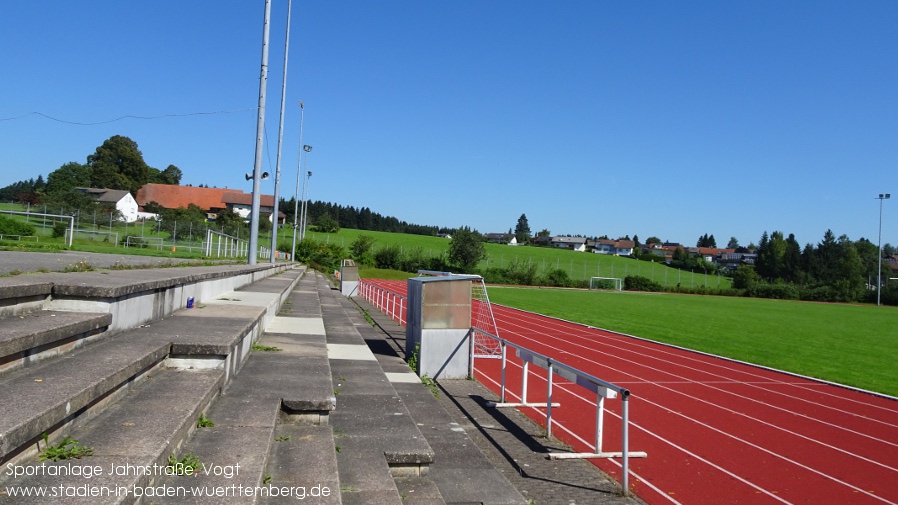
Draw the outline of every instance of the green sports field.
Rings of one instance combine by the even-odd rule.
[[[492,302],[641,337],[891,395],[898,396],[898,308],[726,297],[549,289],[491,287],[488,292]]]

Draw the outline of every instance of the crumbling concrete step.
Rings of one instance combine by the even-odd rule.
[[[35,311],[0,319],[0,374],[7,373],[12,370],[31,365],[41,360],[68,352],[84,344],[90,340],[95,340],[111,324],[112,316],[107,313],[88,313],[49,311]]]
[[[191,372],[160,369],[139,380],[121,400],[71,434],[78,444],[93,449],[92,455],[77,460],[33,462],[13,467],[22,469],[29,468],[39,475],[15,477],[2,474],[0,492],[12,486],[20,490],[30,487],[54,494],[66,489],[83,494],[76,496],[17,497],[0,495],[0,504],[44,504],[48,503],[93,504],[133,503],[143,496],[143,503],[152,503],[152,494],[159,492],[158,484],[167,471],[170,456],[177,458],[184,457],[179,445],[195,427],[199,415],[219,391],[223,383],[223,372],[219,370]],[[76,475],[67,474],[66,469],[81,471]],[[89,477],[84,474],[85,469],[93,472]],[[198,479],[187,482],[197,484]]]
[[[41,276],[9,277],[0,278],[0,316],[8,316],[42,309],[52,292],[53,283]]]
[[[42,433],[55,430],[66,421],[71,420],[121,386],[161,362],[168,354],[171,341],[148,337],[137,330],[131,335],[99,343],[76,351],[66,356],[23,369],[0,380],[0,452],[0,463],[8,461],[28,445],[38,440]]]
[[[265,475],[270,477],[270,485],[279,489],[274,493],[269,490],[269,495],[261,499],[258,503],[267,504],[295,503],[299,499],[322,505],[342,505],[334,435],[330,426],[312,426],[292,424],[283,424],[276,426],[268,464]]]

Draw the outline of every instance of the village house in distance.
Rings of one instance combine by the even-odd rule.
[[[157,215],[145,211],[145,206],[152,201],[164,208],[171,209],[186,208],[191,204],[198,206],[206,213],[206,219],[212,221],[217,218],[217,214],[225,209],[229,209],[246,219],[251,212],[252,194],[238,190],[225,188],[207,188],[150,183],[143,186],[137,192],[136,201],[140,208],[139,218],[150,219],[156,219]],[[274,209],[274,195],[261,195],[260,204],[260,213],[272,214]],[[283,224],[286,218],[285,213],[278,211],[278,225]]]

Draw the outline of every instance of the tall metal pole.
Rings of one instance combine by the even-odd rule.
[[[250,218],[250,234],[248,256],[248,264],[257,264],[258,234],[260,206],[261,173],[263,153],[264,122],[267,80],[268,60],[268,46],[270,26],[270,0],[265,0],[264,13],[262,54],[260,77],[260,86],[258,108],[257,130],[253,182],[252,202]]]
[[[274,207],[272,213],[272,230],[270,263],[274,263],[277,249],[278,229],[279,199],[279,192],[283,131],[285,107],[289,44],[290,26],[292,0],[288,0],[287,20],[286,27],[282,89],[280,108],[280,114],[278,140],[274,192]]]
[[[303,102],[300,99],[299,103],[301,111],[299,141],[300,151],[299,149],[296,183],[294,198],[293,235],[291,253],[291,260],[296,261],[295,256],[298,219],[299,192],[300,188],[301,172],[301,162],[303,153],[302,144],[303,119],[304,111]]]
[[[890,194],[879,194],[878,198],[880,201],[879,226],[878,241],[878,272],[877,295],[877,306],[880,306],[881,302],[881,290],[882,286],[881,277],[882,255],[881,235],[882,223],[882,209],[883,199],[890,199]]]
[[[306,195],[303,201],[303,215],[301,225],[300,240],[302,240],[305,236],[308,214],[308,203],[310,190],[310,186],[312,171],[307,171],[307,181],[305,185],[306,191]]]

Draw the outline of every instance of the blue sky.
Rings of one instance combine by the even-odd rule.
[[[898,187],[893,184],[898,151],[898,2],[814,2],[392,1],[295,2],[293,9],[282,166],[282,197],[294,194],[299,146],[299,99],[305,103],[304,143],[313,145],[311,198],[364,207],[414,223],[452,227],[469,225],[483,232],[507,232],[525,212],[533,232],[546,228],[555,234],[652,236],[692,244],[704,233],[713,234],[721,246],[733,235],[743,244],[756,243],[764,230],[794,233],[801,244],[819,242],[825,231],[876,240],[880,193],[897,193],[884,207],[883,242],[898,243]],[[118,134],[135,139],[151,167],[179,166],[187,183],[252,190],[243,175],[253,167],[264,1],[175,1],[131,2],[93,0],[89,2],[0,2],[0,120],[0,137],[0,186],[50,172],[68,161],[82,162],[108,137]],[[273,0],[266,114],[267,143],[264,169],[274,173],[287,0]],[[74,125],[27,114],[36,112],[74,123],[105,122],[125,115],[162,116],[219,111],[229,113],[123,120],[99,125]],[[263,192],[273,193],[271,180],[263,182]]]

